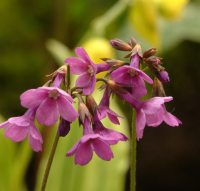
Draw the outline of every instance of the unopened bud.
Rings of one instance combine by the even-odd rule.
[[[156,54],[157,50],[156,48],[152,48],[144,52],[143,56],[144,58],[148,58]]]
[[[152,90],[152,97],[158,96],[161,97],[165,97],[166,96],[164,88],[162,84],[159,79],[155,77],[154,80]]]
[[[96,113],[97,109],[97,107],[98,107],[96,102],[92,95],[88,95],[86,98],[86,103],[87,107],[92,115],[94,115]]]
[[[62,137],[64,137],[69,133],[70,129],[70,122],[65,120],[61,118],[58,130],[59,135]]]
[[[114,40],[110,40],[110,45],[111,43],[112,47],[118,50],[125,51],[131,51],[132,50],[132,46],[129,44],[119,39],[112,39]]]
[[[83,102],[79,102],[78,108],[79,116],[80,119],[83,124],[84,122],[84,121],[86,117],[90,120],[91,119],[91,115],[87,107]]]
[[[108,87],[114,92],[117,94],[121,94],[126,93],[126,90],[123,88],[124,87],[112,80],[108,80],[107,83]]]
[[[161,70],[161,71],[157,73],[157,77],[161,82],[166,83],[170,81],[169,76],[167,71],[163,70]]]

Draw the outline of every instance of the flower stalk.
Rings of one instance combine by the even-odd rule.
[[[130,147],[130,191],[136,191],[136,154],[137,148],[136,131],[136,127],[135,123],[136,115],[134,110],[133,110],[131,126],[131,130],[130,143],[131,144]]]
[[[46,186],[49,174],[51,167],[53,161],[57,146],[59,140],[59,136],[60,137],[58,132],[57,132],[55,137],[54,140],[51,150],[51,152],[50,152],[47,164],[45,170],[42,182],[41,191],[45,191]]]

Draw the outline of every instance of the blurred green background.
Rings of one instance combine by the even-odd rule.
[[[181,119],[183,123],[182,127],[174,128],[163,125],[157,128],[146,128],[143,139],[138,144],[137,167],[137,191],[173,191],[200,190],[199,180],[200,163],[200,146],[199,139],[200,135],[199,120],[200,95],[199,91],[200,83],[200,2],[196,0],[113,0],[107,1],[101,0],[28,0],[1,0],[0,5],[0,119],[2,121],[9,117],[21,115],[25,110],[20,106],[19,97],[21,93],[28,89],[41,86],[48,79],[44,76],[53,72],[59,65],[63,64],[63,60],[70,55],[75,46],[84,46],[96,63],[100,62],[99,57],[119,57],[118,53],[112,50],[107,40],[114,38],[119,38],[126,40],[133,36],[146,48],[158,47],[160,56],[164,58],[164,65],[169,72],[171,83],[165,85],[166,93],[174,97],[174,101],[168,109]],[[62,191],[66,190],[73,191],[121,191],[129,189],[128,169],[129,163],[129,143],[120,143],[114,147],[115,158],[110,162],[101,161],[95,157],[93,161],[85,167],[80,167],[73,164],[73,158],[66,158],[65,154],[81,135],[81,131],[76,122],[72,128],[70,135],[60,140],[47,187],[47,191]],[[0,191],[6,191],[39,190],[48,152],[56,127],[41,127],[45,141],[43,153],[33,153],[26,142],[15,144],[3,136],[3,129],[0,130]],[[128,117],[121,121],[121,127],[114,127],[128,135],[131,109],[125,104],[120,106],[113,101],[112,106],[122,115]],[[101,97],[97,91],[94,96],[97,100]],[[105,120],[106,127],[113,127],[109,122]]]

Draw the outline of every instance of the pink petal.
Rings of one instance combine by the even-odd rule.
[[[115,82],[123,84],[130,84],[131,78],[131,77],[128,72],[130,68],[129,66],[123,66],[113,71],[110,76]]]
[[[88,87],[83,87],[83,94],[86,95],[91,95],[89,94],[93,93],[95,87],[96,81],[96,79],[94,75],[93,77],[91,77],[88,85],[86,86]]]
[[[85,74],[80,75],[77,80],[76,82],[76,86],[79,87],[87,87],[89,85],[91,78],[91,76],[87,73],[83,73]]]
[[[154,113],[155,114],[146,114],[146,122],[148,126],[155,127],[160,125],[163,121],[163,113],[160,109],[159,111]]]
[[[75,163],[77,164],[84,165],[86,164],[92,159],[93,153],[91,146],[89,142],[85,142],[87,143],[80,144],[75,154]]]
[[[79,144],[80,144],[79,141],[74,145],[73,146],[67,153],[66,156],[72,156],[74,153],[75,155],[75,153],[77,149]]]
[[[5,130],[5,136],[11,139],[16,142],[18,142],[24,140],[26,138],[28,131],[27,127],[22,127],[10,124]]]
[[[29,138],[29,143],[34,151],[38,152],[42,150],[42,144],[43,142],[42,137],[39,131],[35,126],[33,123],[31,127],[30,125],[28,140]]]
[[[144,79],[144,80],[150,84],[153,84],[153,80],[145,73],[142,71],[138,69],[135,69],[139,74],[140,77]]]
[[[18,126],[21,126],[26,127],[30,125],[30,120],[27,118],[23,116],[19,116],[21,117],[13,117],[8,119],[8,122],[12,124],[14,124]]]
[[[145,115],[143,111],[142,110],[138,110],[137,112],[136,110],[136,134],[137,140],[141,139],[143,136],[143,132],[145,127],[146,121]]]
[[[137,99],[142,97],[146,95],[147,91],[146,86],[145,88],[145,84],[143,80],[143,79],[137,76],[136,77],[132,79],[132,93],[133,97]]]
[[[79,47],[75,49],[75,53],[87,63],[92,64],[94,64],[89,57],[87,53],[84,48],[80,47]]]
[[[111,122],[115,124],[119,124],[118,125],[120,124],[118,117],[120,117],[118,114],[109,109],[107,111],[107,115]]]
[[[21,102],[21,105],[27,108],[33,108],[39,106],[41,102],[45,99],[48,94],[48,93],[45,89],[39,88],[37,89],[31,89],[27,91],[22,94],[21,94],[20,98]]]
[[[154,97],[144,102],[142,109],[143,109],[145,113],[149,114],[153,114],[159,110],[160,110],[164,102],[164,97]]]
[[[168,125],[173,127],[176,126],[180,126],[178,125],[183,123],[176,117],[170,113],[168,112],[167,111],[163,117],[164,122],[168,124]]]
[[[69,64],[70,68],[70,72],[73,74],[78,74],[78,75],[83,73],[87,71],[88,69],[88,63],[84,63],[86,62],[82,60],[83,59],[72,57],[70,57],[66,59],[65,62],[67,62]]]
[[[0,124],[0,128],[5,128],[10,124],[8,123],[10,122],[6,121]]]
[[[109,144],[108,144],[105,142],[99,139],[96,139],[92,141],[92,143],[95,153],[102,159],[108,161],[112,159],[113,158],[113,154],[111,149],[110,148]]]
[[[57,101],[58,107],[59,112],[63,119],[65,119],[67,121],[71,122],[75,120],[78,116],[78,114],[75,109],[74,109],[72,105],[68,100],[61,96]]]
[[[36,117],[39,123],[43,125],[50,126],[54,124],[58,119],[59,115],[58,108],[56,101],[56,100],[50,98],[46,98],[40,105],[37,110],[36,113]]]

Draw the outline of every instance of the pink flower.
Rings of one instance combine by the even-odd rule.
[[[35,89],[31,89],[23,93],[20,97],[21,101],[21,105],[25,107],[26,108],[36,108],[36,118],[40,124],[43,124],[47,126],[51,126],[52,125],[58,120],[59,116],[60,116],[67,121],[71,122],[75,120],[77,118],[78,114],[72,105],[73,100],[71,96],[69,94],[62,90],[56,87],[42,87]]]
[[[105,137],[98,135],[100,134],[86,134],[73,146],[67,154],[67,156],[75,155],[75,163],[80,165],[84,165],[86,164],[92,159],[93,153],[94,152],[102,159],[108,161],[112,159],[113,158],[113,154],[111,148],[110,150],[110,145],[106,142],[107,140],[103,138]]]
[[[43,142],[42,137],[38,129],[35,127],[34,120],[35,111],[33,109],[29,109],[25,114],[19,117],[13,117],[9,119],[5,122],[1,124],[0,123],[0,128],[4,128],[5,132],[5,136],[11,139],[16,142],[19,142],[23,140],[27,137],[28,137],[29,143],[31,146],[33,150],[37,152],[42,150],[42,144]]]
[[[173,127],[175,126],[179,126],[180,123],[181,125],[181,121],[176,117],[167,111],[165,107],[164,103],[170,101],[174,98],[170,97],[154,97],[142,103],[139,108],[136,108],[136,126],[137,138],[138,140],[142,138],[143,136],[143,131],[145,127],[145,125],[155,127],[160,125],[163,121],[168,124],[168,125]]]
[[[82,88],[83,90],[83,94],[87,95],[91,94],[94,90],[95,85],[96,81],[96,77],[95,76],[97,72],[97,66],[92,62],[87,53],[83,48],[80,47],[75,49],[76,54],[79,56],[78,58],[74,57],[70,57],[65,60],[66,63],[69,64],[71,73],[75,74],[80,75],[77,80],[76,82],[76,86]]]
[[[70,57],[65,60],[66,64],[67,64],[70,66],[70,70],[72,74],[80,75],[77,80],[76,82],[76,86],[82,88],[83,92],[84,95],[88,95],[92,93],[94,90],[94,89],[96,82],[96,74],[100,72],[108,70],[110,67],[107,63],[103,62],[103,63],[97,65],[92,62],[92,61],[85,50],[83,48],[79,47],[75,49],[75,53],[79,56],[77,57]]]
[[[131,94],[137,99],[145,95],[146,95],[147,91],[145,85],[144,80],[150,84],[154,83],[153,82],[153,80],[146,74],[137,68],[130,66],[123,66],[113,71],[110,76],[112,80],[122,85],[124,85],[131,88]]]
[[[113,154],[109,144],[107,141],[107,137],[104,138],[104,137],[99,134],[94,133],[91,127],[90,120],[87,118],[89,117],[85,117],[83,122],[81,122],[83,125],[84,134],[82,138],[73,146],[67,154],[67,156],[70,156],[75,155],[75,164],[83,165],[87,164],[92,158],[93,154],[94,151],[101,159],[108,161],[112,159],[113,158]]]
[[[94,152],[102,159],[108,161],[112,159],[113,158],[113,154],[111,149],[110,146],[115,144],[119,141],[126,141],[127,137],[121,133],[118,132],[110,129],[106,129],[102,124],[98,118],[98,117],[95,113],[95,115],[93,119],[93,125],[91,125],[91,117],[87,108],[82,102],[79,108],[80,116],[80,122],[83,126],[83,136],[70,150],[67,154],[67,156],[70,156],[75,155],[75,163],[77,164],[84,165],[88,163],[92,158]]]

